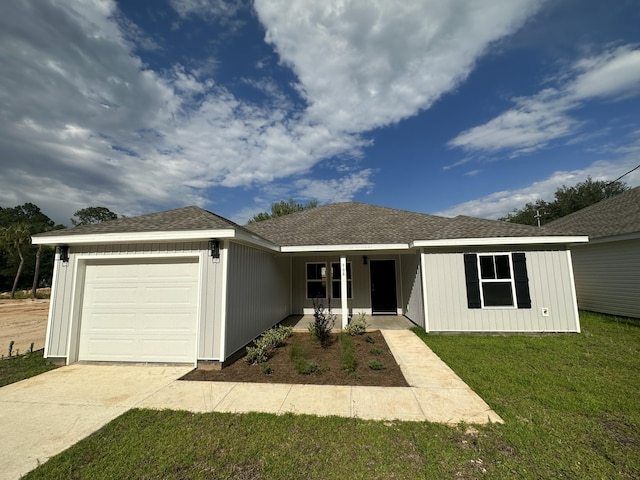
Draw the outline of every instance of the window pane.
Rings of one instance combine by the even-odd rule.
[[[324,285],[320,282],[307,282],[307,298],[314,298],[318,297],[322,298],[326,298],[326,289]]]
[[[326,268],[325,264],[321,263],[308,263],[307,266],[307,280],[323,280],[326,276]]]
[[[340,280],[340,264],[338,263],[332,263],[331,266],[331,271],[332,279],[336,280]]]
[[[482,284],[483,292],[484,306],[513,306],[513,302],[511,282],[485,282]]]
[[[509,258],[508,255],[500,255],[496,256],[495,255],[496,276],[497,279],[510,279],[511,277],[509,262]]]
[[[340,282],[338,282],[334,281],[333,283],[332,281],[332,298],[337,298],[337,299],[341,298],[341,293]]]
[[[480,256],[480,261],[481,279],[495,279],[495,272],[494,265],[493,256]]]

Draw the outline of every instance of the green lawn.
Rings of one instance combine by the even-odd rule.
[[[43,373],[56,367],[43,358],[43,350],[39,350],[32,353],[4,359],[0,360],[0,387],[12,383]]]
[[[350,419],[287,415],[247,414],[193,414],[184,412],[132,410],[32,472],[25,478],[81,478],[92,479],[133,478],[232,478],[236,479],[307,478],[311,479],[352,478],[528,478],[607,479],[640,477],[640,323],[582,312],[582,335],[514,336],[422,336],[427,344],[502,416],[506,423],[472,428],[408,422],[376,422]]]

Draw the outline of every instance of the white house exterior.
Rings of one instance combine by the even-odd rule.
[[[292,314],[312,313],[312,298],[323,297],[339,315],[344,326],[352,313],[403,315],[429,332],[576,332],[580,330],[572,271],[572,257],[567,245],[586,241],[586,237],[553,234],[543,229],[460,216],[452,219],[355,203],[338,203],[243,227],[195,206],[35,235],[32,243],[58,246],[44,356],[64,364],[82,361],[222,363],[265,330]]]
[[[589,244],[579,244],[572,246],[573,263],[577,294],[578,304],[581,309],[621,316],[640,318],[640,186],[632,189],[549,223],[547,227],[562,232],[572,232],[589,236],[590,240]]]

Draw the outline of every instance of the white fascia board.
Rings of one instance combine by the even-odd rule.
[[[285,246],[281,247],[281,252],[286,253],[320,252],[352,251],[364,251],[387,250],[407,250],[410,248],[409,244],[355,244],[353,245],[350,244],[346,245],[317,245],[295,246]]]
[[[281,252],[281,248],[277,245],[266,240],[248,233],[241,231],[236,231],[235,237],[233,237],[235,240],[257,246],[270,250],[277,252]]]
[[[594,238],[590,239],[589,243],[592,244],[607,243],[614,242],[631,240],[640,239],[640,232],[636,232],[632,233],[618,235],[614,235],[602,237]]]
[[[588,236],[542,236],[540,237],[505,237],[483,238],[466,238],[450,239],[428,240],[419,240],[412,242],[411,247],[437,247],[460,246],[479,246],[502,245],[521,245],[544,244],[561,244],[584,243],[589,241]]]
[[[219,230],[196,230],[174,231],[141,232],[112,233],[77,235],[61,235],[38,237],[39,236],[32,237],[32,244],[37,245],[76,245],[99,244],[140,243],[165,242],[176,241],[198,241],[207,240],[213,238],[233,238],[236,234],[235,229],[221,229]]]

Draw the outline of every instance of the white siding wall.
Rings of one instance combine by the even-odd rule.
[[[238,244],[231,243],[229,248],[227,282],[226,327],[226,338],[225,359],[266,330],[285,318],[290,314],[290,283],[289,258],[277,256],[273,253]]]
[[[420,263],[420,254],[412,255],[401,255],[402,291],[403,298],[402,302],[403,313],[411,320],[418,325],[424,327],[424,315],[422,293],[422,285]]]
[[[579,308],[587,310],[616,315],[640,318],[640,239],[623,241],[591,244],[583,246],[576,246],[572,251],[574,271]]]
[[[546,251],[526,251],[526,258],[530,292],[532,303],[532,309],[468,309],[467,303],[463,253],[439,253],[425,251],[425,273],[427,286],[429,327],[431,332],[555,332],[576,331],[577,322],[571,282],[570,262],[566,250],[550,250]],[[542,316],[542,307],[549,308],[549,316]],[[474,250],[469,253],[476,253],[480,250]]]
[[[177,242],[179,243],[78,246],[70,248],[70,259],[68,265],[58,264],[55,291],[55,298],[52,298],[52,313],[47,350],[48,357],[66,358],[68,356],[67,347],[69,340],[69,329],[72,317],[79,315],[82,292],[82,268],[76,270],[78,255],[107,260],[115,255],[137,257],[158,255],[164,256],[176,253],[198,254],[208,248],[207,242]],[[206,255],[203,267],[202,297],[198,352],[198,359],[216,359],[219,343],[213,339],[219,337],[221,316],[218,286],[221,278],[220,263],[215,263]],[[76,277],[77,291],[73,293],[74,283]],[[76,304],[72,306],[72,299]]]

